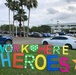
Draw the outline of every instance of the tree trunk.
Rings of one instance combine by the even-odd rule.
[[[12,35],[14,36],[14,15],[15,11],[13,11],[13,26],[12,30],[13,28],[12,33],[13,31]]]
[[[9,9],[9,15],[8,13],[9,19],[9,30],[11,36],[11,30],[10,19],[10,7]]]
[[[24,17],[23,19],[23,35],[25,38],[25,28],[24,21]],[[23,5],[22,8],[23,10]],[[22,13],[23,15],[23,12]]]
[[[23,22],[23,26],[24,38],[25,36],[25,29],[24,20]]]
[[[29,28],[30,16],[30,10],[29,8],[28,19],[28,25],[27,34],[27,38],[29,33]]]
[[[21,20],[19,26],[20,28],[20,38],[22,35],[21,36],[22,29],[21,24],[22,26],[21,22]]]

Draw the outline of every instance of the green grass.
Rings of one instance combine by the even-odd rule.
[[[26,69],[16,69],[11,67],[9,68],[6,62],[6,67],[3,68],[1,62],[1,57],[0,60],[0,75],[65,75],[63,74],[68,75],[76,75],[76,70],[74,69],[75,65],[75,64],[72,60],[72,59],[76,59],[76,50],[69,50],[68,53],[70,54],[65,56],[69,59],[69,62],[68,62],[70,66],[70,71],[67,73],[62,73],[59,71],[54,71],[56,72],[51,71],[47,71],[47,68],[45,68],[45,69],[41,71],[37,70],[38,69],[33,70],[29,67]],[[59,61],[60,58],[63,57],[62,53],[60,54],[58,59],[54,59],[58,61]],[[12,54],[13,56],[13,52],[10,57],[11,57],[11,62],[13,65],[12,61],[13,57]],[[54,67],[60,67],[59,63],[57,66],[55,65],[52,66]],[[39,61],[39,64],[43,63],[42,62],[42,61],[43,60]],[[38,53],[33,53],[34,56],[38,55],[36,54]],[[5,53],[4,52],[4,54],[5,54]]]

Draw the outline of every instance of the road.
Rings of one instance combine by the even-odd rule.
[[[22,37],[13,37],[13,44],[41,44],[41,42],[43,38],[33,38],[27,37],[29,38],[25,37],[26,38]]]

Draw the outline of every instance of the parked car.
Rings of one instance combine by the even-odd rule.
[[[51,37],[54,37],[56,34],[55,33],[51,33]]]
[[[47,35],[47,37],[51,37],[51,34],[50,33],[46,33]]]
[[[63,32],[58,32],[59,35],[65,35],[65,33]]]
[[[41,33],[43,37],[47,37],[47,34],[45,33]]]
[[[74,37],[76,37],[76,33],[75,32]]]
[[[15,37],[16,35],[19,36],[20,36],[20,32],[18,31],[16,32],[14,32]],[[23,32],[21,32],[21,36],[23,36]]]
[[[12,36],[3,36],[1,33],[0,38],[0,44],[12,44],[13,41]]]
[[[65,34],[68,36],[73,36],[73,34],[69,33]]]
[[[33,33],[28,36],[30,37],[42,37],[42,34],[38,32],[33,32]]]
[[[18,31],[19,32],[14,32],[15,37],[16,35],[19,36],[20,36],[20,32]],[[23,38],[24,36],[24,32],[22,30],[21,35]],[[26,32],[25,32],[25,36],[26,38],[28,33]]]
[[[76,38],[69,36],[64,35],[62,36],[55,36],[51,38],[49,38],[43,39],[41,43],[44,45],[51,44],[54,46],[57,45],[61,47],[64,45],[68,45],[69,49],[76,49]]]
[[[11,34],[7,31],[4,31],[3,34]]]

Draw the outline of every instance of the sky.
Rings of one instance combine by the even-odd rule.
[[[57,24],[57,21],[59,21],[59,23],[76,23],[76,0],[38,0],[38,6],[35,10],[35,8],[31,9],[30,23],[30,27],[35,26],[43,25],[50,24]],[[5,5],[4,2],[5,4],[6,0],[0,0],[0,25],[5,24],[9,24],[8,9]],[[25,10],[27,13],[26,13],[28,16],[28,10],[25,8]],[[11,13],[11,24],[12,22],[12,11]],[[27,22],[25,22],[26,27],[27,26]],[[16,22],[14,23],[18,25],[18,23]]]

